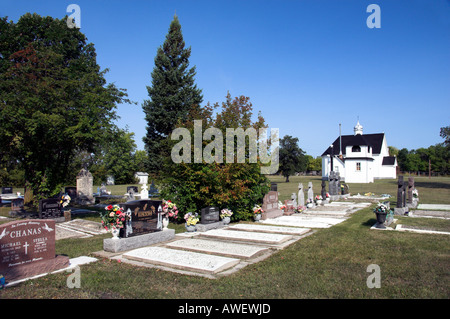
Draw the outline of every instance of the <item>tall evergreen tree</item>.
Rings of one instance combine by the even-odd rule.
[[[195,67],[189,68],[189,58],[191,54],[191,48],[185,48],[185,43],[182,35],[180,23],[176,14],[170,25],[169,31],[162,46],[158,48],[155,60],[155,66],[152,72],[152,86],[147,86],[147,88],[150,99],[145,101],[142,105],[147,123],[147,134],[143,139],[148,156],[148,168],[150,172],[157,174],[163,163],[164,157],[170,156],[170,150],[167,150],[167,138],[179,121],[184,122],[187,118],[189,112],[193,105],[198,105],[202,102],[203,98],[201,90],[197,88],[193,78],[196,74]]]

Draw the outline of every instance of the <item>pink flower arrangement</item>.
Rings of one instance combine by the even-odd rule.
[[[110,205],[105,208],[105,212],[104,213],[100,213],[101,217],[102,226],[106,229],[108,230],[112,228],[123,228],[124,226],[124,222],[129,218],[126,213],[124,213],[122,208],[121,208],[117,205]]]
[[[162,209],[163,214],[167,214],[170,217],[177,218],[178,214],[178,209],[175,203],[173,203],[169,200],[165,201],[166,200],[163,200]]]

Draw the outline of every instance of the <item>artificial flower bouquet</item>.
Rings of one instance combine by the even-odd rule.
[[[178,215],[178,209],[175,203],[174,203],[169,200],[163,200],[162,206],[162,210],[163,214],[169,216],[167,217],[172,217],[176,219]]]
[[[253,208],[253,212],[255,215],[258,214],[262,214],[264,212],[262,208],[258,205],[255,205]]]
[[[198,215],[197,213],[188,212],[188,213],[184,215],[184,218],[187,226],[193,226],[197,224],[199,220]]]
[[[105,229],[109,230],[113,228],[117,229],[119,228],[123,228],[124,226],[124,222],[129,219],[129,217],[123,210],[123,208],[121,208],[117,205],[110,205],[105,208],[105,212],[101,213],[100,212],[102,225]]]
[[[222,219],[226,217],[230,217],[234,214],[233,213],[231,210],[227,209],[222,209],[220,213],[220,216]]]

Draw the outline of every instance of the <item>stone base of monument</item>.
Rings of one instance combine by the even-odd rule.
[[[401,207],[403,208],[394,208],[394,215],[402,215],[402,216],[406,214],[407,212],[408,214],[409,208],[405,207]]]
[[[220,221],[216,222],[205,224],[200,223],[196,224],[196,230],[199,232],[204,232],[208,230],[214,229],[218,229],[224,227],[225,225],[223,221]]]
[[[415,207],[416,209],[418,205],[418,201],[412,201],[412,203],[408,203],[407,202],[406,207],[415,209]]]
[[[103,247],[104,251],[116,253],[119,252],[126,251],[151,245],[156,244],[162,242],[171,240],[175,238],[175,229],[168,229],[166,230],[160,231],[126,238],[114,239],[111,238],[103,240]]]
[[[7,282],[11,282],[35,276],[52,272],[61,269],[65,268],[69,266],[69,257],[60,255],[57,255],[54,259],[39,261],[28,264],[21,265],[7,269],[2,271],[2,275],[4,276]]]
[[[274,210],[267,211],[261,214],[261,220],[271,219],[274,218],[278,217],[283,216],[284,213],[283,210],[278,209],[274,209]]]
[[[293,210],[289,210],[287,211],[286,211],[282,214],[285,216],[289,216],[295,213]]]
[[[79,205],[85,206],[88,205],[94,205],[95,203],[95,199],[94,197],[82,196],[78,196],[76,199],[76,203]]]
[[[350,194],[346,194],[342,195],[330,195],[330,200],[333,201],[344,199],[346,199],[350,197]]]

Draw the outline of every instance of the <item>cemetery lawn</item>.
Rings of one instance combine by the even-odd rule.
[[[0,298],[90,298],[211,299],[231,299],[352,298],[437,298],[450,299],[450,236],[392,231],[370,230],[376,221],[373,209],[375,204],[357,212],[345,221],[328,229],[318,229],[315,233],[300,240],[260,262],[250,265],[228,276],[214,279],[184,275],[151,268],[138,267],[119,262],[101,258],[95,263],[81,266],[81,288],[68,288],[66,284],[69,273],[59,273],[28,281],[17,286],[0,290]],[[415,178],[421,203],[431,203],[450,204],[450,178]],[[56,244],[57,253],[74,257],[102,250],[102,241],[111,234],[91,238],[58,240]],[[299,181],[306,187],[309,180],[313,180],[315,193],[320,192],[320,177],[290,177],[291,183],[284,183],[284,177],[275,177],[282,200],[289,198],[291,193],[297,191]],[[378,195],[386,193],[396,196],[396,180],[381,180],[371,184],[350,184],[350,192],[372,192]],[[450,221],[442,219],[400,217],[397,223],[449,231]],[[381,288],[367,288],[367,280],[371,273],[366,271],[370,264],[379,265],[381,273]],[[181,227],[172,223],[169,227]],[[396,202],[394,196],[390,202]]]

